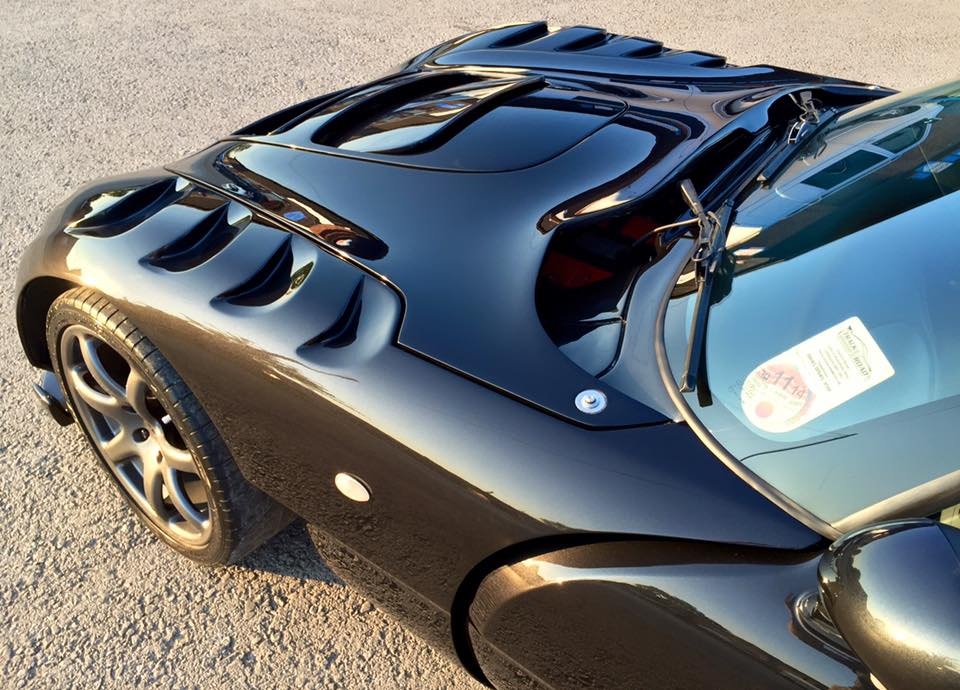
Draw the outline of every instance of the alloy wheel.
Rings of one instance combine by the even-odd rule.
[[[210,502],[209,493],[195,460],[164,406],[152,392],[143,374],[125,357],[85,325],[73,325],[64,330],[59,344],[64,379],[77,413],[106,464],[130,499],[161,530],[176,541],[194,546],[201,546],[209,540],[211,531]]]

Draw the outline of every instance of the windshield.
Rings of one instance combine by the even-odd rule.
[[[714,404],[701,407],[695,394],[684,396],[692,412],[726,451],[766,482],[822,520],[845,528],[863,518],[901,512],[908,506],[927,514],[956,502],[960,480],[960,148],[960,82],[915,96],[886,99],[846,114],[799,149],[796,157],[769,188],[757,189],[739,206],[726,243],[727,251],[713,291],[706,345],[706,363]],[[681,275],[666,310],[663,342],[675,382],[682,369],[694,301],[695,282],[689,266]]]

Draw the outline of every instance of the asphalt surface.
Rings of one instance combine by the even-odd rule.
[[[908,89],[960,76],[960,4],[956,0],[756,3],[647,0],[640,2],[447,2],[261,0],[211,3],[181,0],[162,2],[0,0],[0,388],[0,687],[323,688],[480,688],[467,676],[327,572],[299,526],[292,527],[238,567],[206,570],[171,555],[137,523],[96,465],[75,427],[61,430],[39,414],[28,391],[34,375],[21,354],[14,326],[13,280],[19,255],[49,209],[74,187],[91,178],[161,164],[208,145],[218,136],[283,106],[380,75],[403,60],[448,37],[499,23],[544,18],[555,24],[585,23],[665,41],[668,45],[721,53],[737,64],[770,63]]]

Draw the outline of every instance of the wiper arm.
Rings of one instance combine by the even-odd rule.
[[[798,96],[791,96],[801,110],[801,114],[793,123],[787,135],[786,143],[778,154],[765,166],[756,179],[762,186],[767,187],[771,184],[795,157],[797,144],[810,140],[830,125],[841,114],[837,109],[831,108],[822,109],[818,101],[814,99],[810,91],[803,91]]]
[[[811,139],[831,124],[839,116],[839,111],[829,110],[822,114],[819,123],[801,128],[799,138],[785,146],[763,169],[758,175],[756,179],[763,187],[769,187],[772,183],[795,157],[797,152],[796,143],[804,142]],[[790,137],[794,136],[792,131]]]
[[[796,144],[801,138],[808,137],[811,131],[823,124],[826,111],[822,111],[820,102],[814,98],[811,91],[803,91],[798,94],[791,94],[791,98],[801,110],[801,114],[792,126],[787,138],[788,144]]]
[[[697,291],[692,329],[686,353],[684,369],[680,382],[680,391],[686,393],[696,391],[701,406],[712,405],[712,398],[707,381],[705,359],[706,330],[712,290],[717,269],[725,251],[727,229],[732,215],[733,203],[729,201],[725,202],[716,213],[705,211],[690,180],[682,180],[681,189],[685,201],[699,222],[699,232],[693,256]]]

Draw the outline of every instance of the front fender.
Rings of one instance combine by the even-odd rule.
[[[166,171],[156,168],[133,173],[108,177],[85,184],[51,210],[37,236],[29,243],[21,257],[15,284],[16,304],[16,320],[21,343],[28,360],[33,366],[50,370],[51,365],[46,343],[45,326],[47,311],[56,297],[72,287],[92,285],[94,267],[72,264],[67,260],[80,236],[68,231],[71,226],[96,217],[91,201],[125,190],[134,190],[174,178]],[[112,295],[119,298],[123,295]]]
[[[358,229],[333,222],[315,228],[309,237],[282,226],[249,207],[183,177],[158,168],[145,171],[101,179],[82,186],[50,213],[41,232],[24,252],[16,284],[18,331],[27,357],[34,366],[50,369],[49,354],[46,350],[45,321],[49,306],[58,295],[73,286],[94,287],[130,314],[147,308],[182,314],[198,322],[223,324],[225,332],[241,335],[246,331],[259,332],[272,324],[303,344],[334,323],[366,272],[345,260],[342,253],[327,246],[327,238],[353,238]],[[309,320],[290,318],[290,309],[280,311],[297,296],[292,311],[309,311]]]

